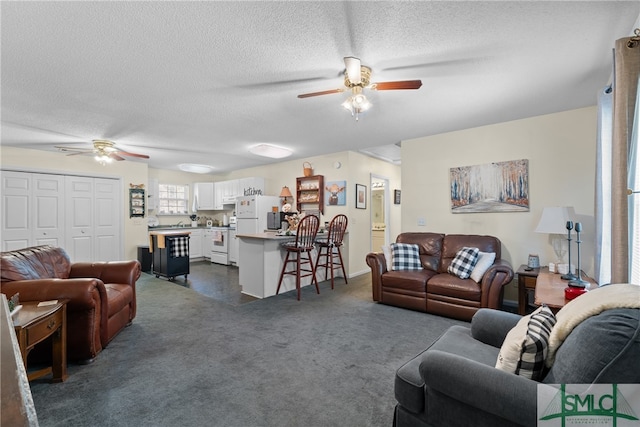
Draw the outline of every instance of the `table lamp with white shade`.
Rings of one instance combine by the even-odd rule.
[[[573,207],[545,207],[539,222],[534,232],[550,234],[552,245],[557,258],[556,265],[564,263],[564,256],[569,250],[569,265],[571,256],[570,240],[567,239],[567,247],[563,243],[563,237],[567,231],[566,224],[575,217],[575,211]],[[570,264],[568,269],[571,269]]]

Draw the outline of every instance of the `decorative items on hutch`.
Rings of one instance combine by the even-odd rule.
[[[144,184],[130,184],[130,188],[129,192],[130,196],[130,218],[137,217],[145,217],[145,195]]]
[[[324,208],[323,204],[324,198],[324,175],[309,175],[311,176],[300,177],[296,178],[296,199],[298,212],[311,211],[318,211],[324,215]]]

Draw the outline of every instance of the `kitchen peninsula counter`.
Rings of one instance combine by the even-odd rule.
[[[259,298],[266,298],[276,294],[279,278],[286,254],[279,244],[286,241],[295,240],[296,235],[279,235],[274,231],[254,234],[237,234],[240,241],[239,260],[239,281],[242,288],[242,293]],[[295,277],[288,275],[283,280],[280,292],[283,293],[295,289]],[[345,264],[345,270],[348,271],[348,239],[345,235],[342,253]],[[301,278],[301,287],[311,284],[311,277]],[[324,268],[317,273],[319,283],[324,278]],[[315,249],[311,254],[315,265],[317,253]],[[321,240],[326,233],[318,233],[317,238]],[[338,268],[334,274],[341,274]]]

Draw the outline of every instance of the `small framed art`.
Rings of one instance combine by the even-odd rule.
[[[366,192],[367,188],[365,185],[357,184],[356,185],[356,208],[359,209],[366,209]]]
[[[395,189],[394,192],[394,204],[399,205],[401,202],[401,190],[397,189]]]

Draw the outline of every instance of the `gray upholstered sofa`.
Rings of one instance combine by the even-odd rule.
[[[395,394],[397,401],[394,417],[394,426],[535,426],[537,422],[537,400],[538,384],[547,389],[546,393],[557,393],[549,384],[640,384],[640,308],[610,308],[587,318],[575,326],[562,342],[555,353],[555,360],[540,382],[494,368],[497,358],[506,335],[522,316],[491,309],[480,309],[473,318],[470,326],[453,326],[426,350],[399,368],[395,380]],[[635,305],[640,307],[640,285],[637,294]],[[562,311],[557,314],[559,325]],[[609,287],[636,285],[609,285]]]

